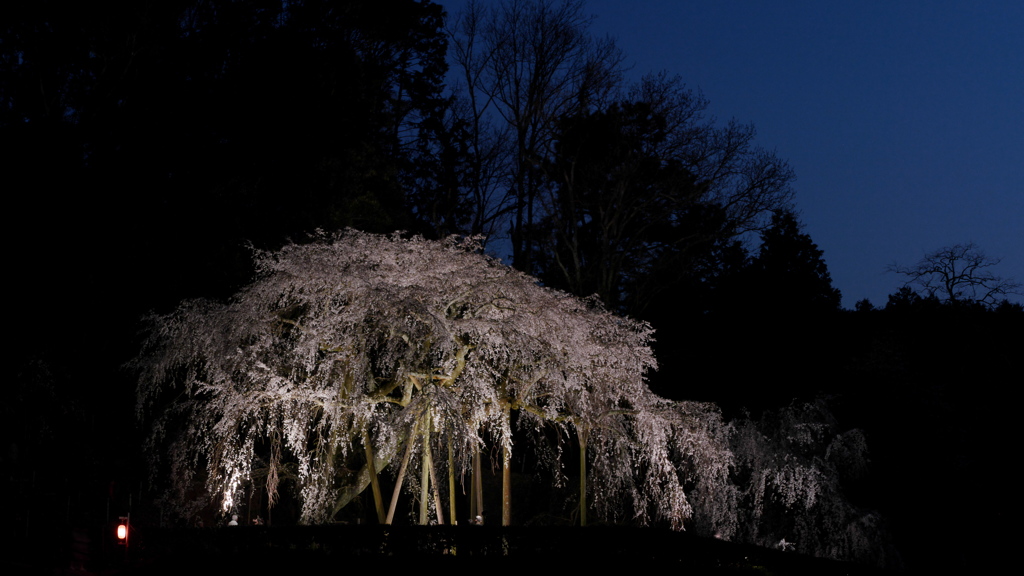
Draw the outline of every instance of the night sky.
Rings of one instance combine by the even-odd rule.
[[[865,297],[880,307],[901,284],[901,278],[885,271],[891,263],[911,264],[940,247],[973,241],[990,256],[1003,259],[993,272],[1004,277],[1024,278],[1024,3],[1008,0],[969,3],[946,0],[907,2],[644,0],[628,3],[617,0],[588,0],[585,10],[594,15],[593,34],[614,36],[626,59],[630,78],[665,69],[710,100],[710,113],[723,122],[731,118],[757,126],[757,144],[788,160],[797,174],[795,202],[806,230],[823,251],[835,286],[841,290],[846,309]],[[466,3],[462,0],[440,0],[451,14]]]

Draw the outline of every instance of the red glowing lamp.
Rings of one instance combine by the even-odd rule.
[[[128,546],[129,520],[128,516],[120,516],[116,531],[117,542],[119,545]]]

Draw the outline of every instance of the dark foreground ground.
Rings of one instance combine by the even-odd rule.
[[[0,566],[3,574],[146,574],[215,573],[234,574],[257,573],[335,573],[359,568],[386,569],[451,567],[461,571],[492,568],[575,572],[579,570],[633,567],[637,570],[671,570],[677,573],[699,574],[848,575],[881,573],[859,565],[829,561],[785,552],[735,544],[665,530],[598,527],[575,528],[418,527],[340,526],[315,527],[244,527],[136,532],[128,550],[111,542],[92,547],[90,551],[38,563],[6,559]]]

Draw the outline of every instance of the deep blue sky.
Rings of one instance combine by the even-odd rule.
[[[944,0],[895,1],[633,0],[588,0],[585,10],[594,15],[592,33],[616,38],[634,77],[662,69],[677,75],[710,100],[712,114],[723,121],[732,118],[757,125],[757,144],[788,160],[796,172],[796,203],[807,232],[824,252],[835,285],[841,290],[846,308],[865,297],[880,307],[902,282],[885,269],[891,262],[914,263],[930,250],[973,240],[990,256],[1003,258],[995,273],[1024,281],[1024,2],[1017,0],[964,1]],[[452,13],[464,0],[439,0]]]

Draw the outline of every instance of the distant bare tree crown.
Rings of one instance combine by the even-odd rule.
[[[917,263],[909,266],[894,264],[888,269],[906,277],[905,287],[919,287],[928,295],[947,303],[970,302],[991,306],[997,303],[1000,298],[1013,294],[1021,294],[1022,283],[1012,278],[1005,278],[994,274],[991,269],[1000,263],[1001,259],[987,256],[982,249],[972,242],[942,248],[927,254]]]

